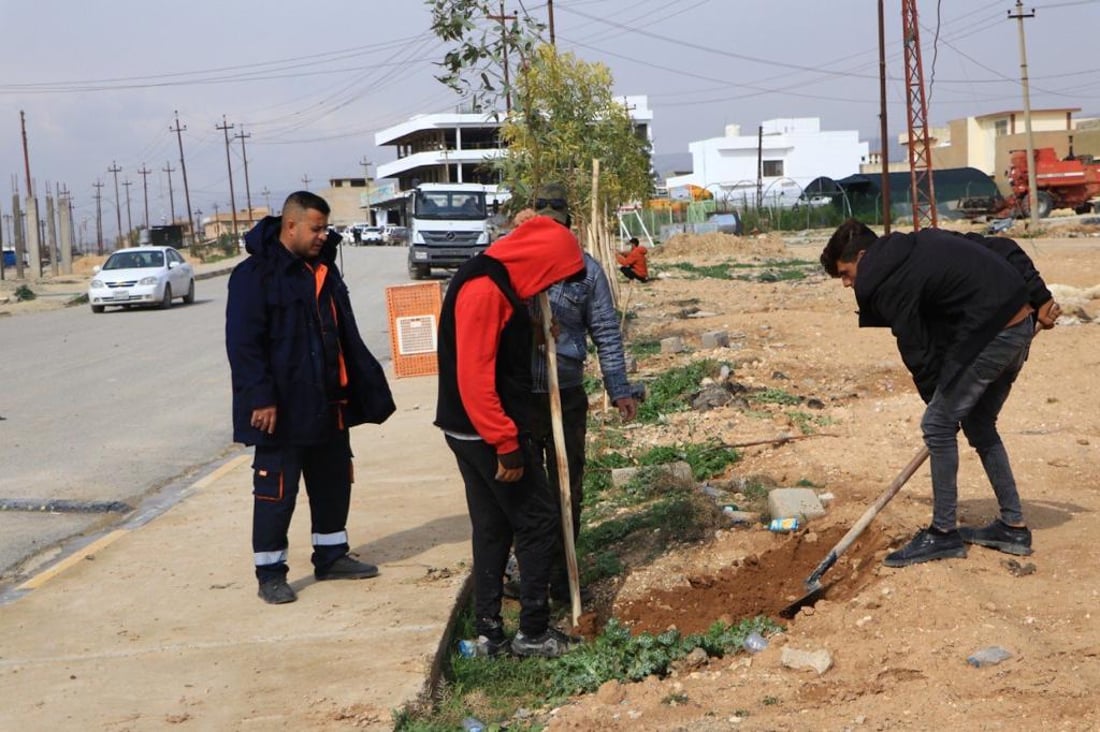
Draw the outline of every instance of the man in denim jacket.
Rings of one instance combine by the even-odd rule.
[[[601,265],[588,254],[584,254],[585,272],[583,280],[559,282],[550,288],[548,294],[558,333],[556,342],[558,380],[561,399],[563,429],[569,469],[574,537],[578,536],[583,488],[588,401],[584,386],[584,375],[588,336],[596,346],[605,388],[624,422],[632,420],[638,411],[627,377],[622,337],[609,283]],[[543,451],[551,484],[559,498],[557,461],[552,432],[546,352],[544,345],[535,350],[532,365],[533,390],[537,399],[531,426],[533,439]],[[566,567],[563,554],[556,559],[551,576],[551,599],[566,604],[570,601]],[[564,189],[548,184],[541,191],[535,206],[540,209],[566,207]],[[536,319],[542,317],[535,306],[532,313]]]

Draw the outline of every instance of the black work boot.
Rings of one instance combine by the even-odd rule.
[[[282,604],[291,603],[297,600],[297,596],[293,588],[289,585],[284,577],[278,577],[264,581],[259,584],[258,596],[269,604]]]
[[[919,531],[913,539],[903,548],[887,555],[883,561],[884,566],[897,568],[934,560],[949,558],[961,558],[967,556],[966,548],[957,529],[945,532],[930,527]]]
[[[357,560],[348,555],[340,557],[327,567],[323,569],[315,569],[314,575],[317,581],[344,579],[363,579],[375,577],[380,573],[377,566]]]
[[[1012,527],[998,519],[984,527],[960,527],[959,532],[963,542],[993,548],[1006,553],[1021,556],[1026,556],[1032,554],[1031,543],[1031,531],[1026,527]]]

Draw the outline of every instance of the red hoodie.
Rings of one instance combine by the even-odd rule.
[[[478,434],[501,455],[518,450],[518,429],[503,409],[495,384],[496,362],[501,331],[512,315],[512,306],[489,277],[478,277],[467,282],[458,293],[455,304],[456,367],[459,392],[464,407]],[[581,248],[571,231],[548,216],[535,216],[492,244],[484,253],[500,262],[507,271],[513,288],[519,298],[527,300],[554,284],[584,270]],[[503,358],[518,358],[529,364],[530,353],[498,354]]]

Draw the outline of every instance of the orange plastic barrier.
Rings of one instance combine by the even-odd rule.
[[[442,282],[428,282],[386,287],[386,294],[393,370],[396,378],[437,374],[437,341],[438,325],[442,302]]]

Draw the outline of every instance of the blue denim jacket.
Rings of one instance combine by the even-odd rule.
[[[630,396],[631,392],[626,372],[623,344],[617,313],[614,308],[609,283],[601,265],[589,255],[584,254],[585,274],[583,281],[557,283],[547,291],[552,310],[560,331],[556,345],[559,388],[582,386],[587,348],[587,335],[595,343],[605,386],[611,401]],[[545,350],[541,347],[535,351],[532,365],[533,391],[537,393],[547,393],[549,389]],[[534,318],[539,318],[536,301],[531,304]]]

